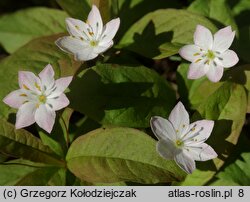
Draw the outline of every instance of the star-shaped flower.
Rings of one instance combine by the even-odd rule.
[[[222,77],[224,68],[229,68],[237,64],[239,60],[237,54],[233,51],[228,49],[232,43],[235,36],[235,31],[232,31],[231,26],[226,27],[216,32],[213,37],[210,31],[205,26],[198,25],[194,34],[194,44],[185,46],[180,49],[179,54],[185,59],[192,62],[189,67],[188,76],[189,79],[197,79],[205,75],[213,82],[218,82]]]
[[[189,116],[185,108],[180,101],[174,108],[171,113],[168,120],[161,117],[156,116],[152,117],[150,122],[152,131],[159,140],[156,147],[159,154],[164,158],[168,160],[173,160],[185,171],[190,174],[196,169],[195,161],[206,161],[217,157],[217,155],[213,148],[203,142],[207,140],[211,133],[214,125],[214,122],[210,120],[203,120],[197,121],[191,124],[189,122]]]
[[[18,109],[16,117],[16,122],[15,126],[17,130],[18,129],[28,126],[36,122],[38,125],[49,133],[51,132],[54,124],[56,115],[55,111],[59,110],[66,107],[69,103],[69,101],[64,93],[63,93],[68,86],[72,80],[72,76],[59,78],[61,79],[54,80],[54,71],[51,65],[47,65],[39,74],[38,78],[34,73],[27,71],[19,71],[19,83],[20,89],[14,91],[9,94],[4,98],[3,102],[12,107]]]
[[[60,38],[55,42],[58,47],[62,50],[75,56],[75,60],[82,61],[86,61],[91,60],[95,58],[100,54],[104,52],[108,49],[113,45],[113,39],[119,27],[120,23],[120,19],[118,18],[114,19],[110,21],[103,27],[103,22],[99,10],[94,4],[91,11],[88,16],[86,23],[80,20],[71,18],[66,18],[67,29],[70,35],[65,37]]]

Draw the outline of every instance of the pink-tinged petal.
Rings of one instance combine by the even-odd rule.
[[[46,98],[50,98],[48,99],[54,98],[59,96],[64,92],[71,82],[73,78],[74,77],[70,76],[68,77],[64,77],[60,78],[55,81],[55,85],[56,89]]]
[[[78,54],[85,51],[89,46],[89,44],[84,41],[83,41],[79,39],[74,38],[70,36],[66,36],[66,37],[59,38],[55,43],[62,51],[72,54]]]
[[[104,31],[101,36],[100,40],[100,44],[101,46],[105,44],[110,43],[110,41],[112,41],[114,37],[117,32],[120,25],[120,20],[121,19],[118,18],[114,19],[108,22],[104,27]]]
[[[99,45],[94,48],[93,50],[96,54],[100,54],[104,52],[108,49],[113,45],[113,41],[108,42],[110,43],[104,44],[102,46],[100,45],[99,47]]]
[[[176,154],[174,159],[178,166],[182,169],[187,173],[190,174],[196,169],[195,162],[188,154],[186,154],[184,150],[183,151]]]
[[[167,140],[163,139],[160,139],[157,143],[156,148],[157,152],[161,155],[160,156],[167,160],[173,160],[174,158],[175,153],[177,149],[174,145],[172,141]]]
[[[201,54],[200,47],[196,45],[186,45],[180,49],[179,52],[180,56],[185,59],[191,62],[195,61],[201,57]]]
[[[208,72],[206,74],[209,80],[213,82],[217,82],[222,78],[223,74],[223,72],[224,68],[221,66],[217,64],[215,65],[213,61],[210,65]]]
[[[72,18],[66,18],[66,23],[67,29],[71,36],[78,37],[78,39],[83,38],[85,40],[87,40],[91,38],[90,33],[89,35],[88,28],[89,26],[87,24],[80,20]]]
[[[46,90],[47,89],[53,86],[54,82],[54,72],[53,68],[49,63],[39,74],[40,80],[41,78],[42,85],[43,87],[46,86]]]
[[[100,35],[101,36],[103,29],[103,24],[101,16],[98,8],[94,5],[93,5],[91,10],[88,16],[87,23],[92,27],[94,35],[95,35],[98,39]]]
[[[64,108],[69,105],[69,101],[65,94],[64,93],[62,94],[58,97],[48,99],[47,102],[50,108],[55,111],[59,110],[63,108]]]
[[[187,145],[187,141],[194,142],[205,142],[209,137],[213,129],[214,125],[214,121],[210,120],[199,120],[201,121],[197,121],[191,124],[190,123],[189,129],[189,133],[182,137],[183,139],[186,143]]]
[[[3,100],[3,102],[11,107],[18,109],[26,100],[27,102],[27,95],[20,90],[16,90],[12,92],[7,95]]]
[[[32,102],[28,102],[24,104],[23,104],[19,109],[16,116],[16,123],[15,125],[16,129],[20,129],[21,128],[26,127],[33,124],[35,122],[35,118],[34,118],[36,110],[36,104]]]
[[[19,71],[18,74],[19,85],[21,89],[25,89],[28,90],[28,89],[38,93],[41,91],[41,82],[39,78],[33,73],[28,71]]]
[[[205,75],[208,70],[208,65],[205,64],[205,60],[200,60],[202,61],[196,62],[198,63],[194,62],[190,64],[187,77],[189,78],[187,79],[198,79]]]
[[[225,68],[229,68],[237,64],[239,60],[238,56],[237,55],[234,51],[230,50],[225,51],[224,53],[220,54],[218,59],[216,61],[219,65]]]
[[[184,133],[189,129],[189,115],[186,110],[184,106],[181,102],[178,102],[176,106],[174,107],[169,116],[169,120],[172,124],[173,125],[175,130],[176,130],[177,136],[179,136]]]
[[[75,55],[75,60],[78,61],[88,61],[93,59],[97,57],[98,55],[99,54],[93,51],[97,48],[91,47],[87,47],[87,48],[83,50],[83,51],[76,54]]]
[[[205,27],[201,25],[197,25],[196,30],[194,34],[194,41],[195,45],[196,45],[202,48],[203,49],[207,50],[208,49],[212,49],[213,43],[213,37],[211,32]]]
[[[228,49],[231,45],[234,39],[235,35],[235,31],[232,32],[231,27],[232,26],[229,26],[222,29],[221,29],[215,33],[214,38],[213,50],[222,53]]]
[[[205,161],[216,158],[217,157],[217,153],[215,152],[213,148],[205,143],[195,144],[195,143],[192,145],[190,145],[185,148],[187,149],[186,151],[194,160],[199,161]]]
[[[174,141],[176,140],[176,133],[172,125],[168,120],[158,116],[153,116],[150,121],[151,129],[155,135],[160,141],[162,139]]]
[[[40,105],[38,109],[36,111],[35,116],[35,120],[38,125],[42,128],[49,133],[52,131],[53,126],[55,122],[55,118],[56,116],[55,111],[52,110],[44,105]]]

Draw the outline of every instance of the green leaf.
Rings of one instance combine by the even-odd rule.
[[[3,186],[12,186],[16,185],[21,186],[37,186],[48,185],[48,183],[52,176],[56,173],[59,168],[57,167],[49,166],[44,164],[31,162],[26,160],[18,159],[19,160],[14,160],[6,162],[7,163],[0,164],[0,185]]]
[[[233,7],[233,11],[232,9],[234,15],[238,15],[242,13],[244,11],[249,11],[250,9],[250,1],[248,0],[240,0],[236,2],[238,3]]]
[[[203,25],[209,28],[212,32],[216,31],[216,27],[208,20],[204,17],[199,15],[194,14],[185,10],[167,9],[163,9],[153,12],[149,13],[142,18],[133,25],[125,34],[121,40],[118,47],[124,47],[130,50],[149,58],[159,59],[170,56],[176,54],[181,46],[185,44],[193,43],[193,34],[196,27],[199,24]]]
[[[62,11],[54,9],[38,7],[39,8],[31,8],[15,12],[16,13],[5,15],[0,18],[0,44],[8,51],[6,52],[12,53],[25,44],[35,38],[63,32],[66,31],[65,22],[65,18],[68,17],[66,13]]]
[[[219,172],[216,176],[218,179],[213,183],[210,185],[219,186],[217,185],[230,186],[249,186],[250,184],[250,153],[242,153],[241,156],[243,160],[239,159],[237,160],[232,164],[226,167],[224,171]]]
[[[138,130],[127,128],[113,128],[105,129],[101,128],[93,131],[80,137],[74,141],[69,149],[66,159],[67,161],[67,166],[71,172],[82,180],[97,183],[110,183],[124,181],[129,181],[143,183],[152,183],[178,181],[182,180],[185,175],[183,171],[176,165],[174,161],[168,161],[163,159],[156,151],[156,141],[144,133]]]
[[[107,64],[105,65],[99,65],[90,69],[85,70],[76,78],[75,78],[70,87],[70,91],[68,95],[71,101],[70,106],[71,108],[84,114],[96,121],[105,125],[111,125],[131,127],[149,127],[149,121],[152,116],[157,115],[165,117],[168,115],[175,103],[175,94],[167,82],[155,72],[145,67],[130,67]]]
[[[41,141],[37,138],[27,131],[22,129],[18,130],[15,130],[15,127],[11,124],[5,121],[0,119],[0,153],[2,153],[8,155],[12,157],[22,158],[33,161],[38,162],[46,163],[56,165],[63,166],[64,162],[47,147],[48,146],[43,145]]]
[[[227,0],[196,0],[188,7],[187,11],[188,10],[195,13],[203,15],[219,22],[223,24],[228,26],[231,25],[233,29],[234,30],[238,31],[238,28],[233,16],[233,14],[230,8],[227,3]]]
[[[31,71],[37,74],[49,63],[53,66],[56,74],[56,78],[64,76],[73,75],[77,70],[82,63],[74,61],[72,57],[67,54],[63,53],[53,42],[62,35],[52,35],[54,36],[45,37],[33,40],[26,45],[21,48],[13,54],[0,62],[0,80],[1,78],[0,87],[0,100],[3,100],[4,97],[12,91],[19,88],[18,83],[18,71],[22,70]],[[0,106],[1,110],[0,113],[0,117],[4,117],[6,119],[10,118],[9,115],[17,110],[10,109],[7,105],[0,101]]]
[[[91,8],[90,7],[90,1],[88,0],[56,0],[59,5],[72,17],[79,19],[83,21],[86,20]]]
[[[247,101],[246,92],[243,86],[241,85],[229,82],[225,82],[218,88],[211,94],[200,104],[197,108],[198,113],[193,117],[196,119],[206,119],[215,120],[215,126],[212,133],[207,142],[210,146],[211,145],[218,154],[218,158],[213,161],[203,162],[198,162],[197,170],[193,174],[188,176],[182,184],[183,185],[203,185],[207,183],[214,175],[219,168],[224,164],[225,160],[233,149],[235,144],[236,144],[245,121],[245,116],[247,105]],[[203,88],[203,92],[206,92],[205,88]]]

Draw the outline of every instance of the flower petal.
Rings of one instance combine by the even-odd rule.
[[[47,102],[49,106],[49,108],[50,106],[52,110],[56,111],[61,109],[64,108],[69,105],[69,101],[65,94],[63,93],[58,97],[52,98],[47,100]]]
[[[83,22],[80,20],[72,18],[66,18],[66,21],[65,19],[67,29],[70,34],[71,35],[77,37],[81,37],[83,36],[82,32]]]
[[[235,35],[235,31],[232,32],[231,26],[229,26],[222,29],[221,29],[215,33],[214,37],[213,50],[222,53],[228,49],[231,45],[234,39]]]
[[[175,130],[176,130],[177,135],[180,135],[186,132],[189,128],[189,115],[186,110],[184,106],[181,102],[178,102],[176,106],[174,107],[169,116],[169,120],[172,124],[173,125]]]
[[[40,80],[41,78],[42,85],[43,87],[46,86],[46,90],[47,89],[53,86],[54,82],[54,72],[53,68],[49,63],[39,74]]]
[[[81,52],[79,52],[75,54],[75,60],[80,61],[88,61],[93,59],[97,57],[99,53],[94,52],[94,49],[95,51],[96,47],[95,48],[91,47],[87,47]]]
[[[7,95],[3,100],[3,102],[11,107],[18,109],[26,100],[27,102],[27,95],[22,92],[22,90],[16,90],[12,92]]]
[[[113,45],[113,41],[109,41],[111,42],[104,44],[101,46],[97,45],[99,46],[94,47],[94,49],[93,49],[96,54],[99,54],[104,52],[108,49]]]
[[[213,82],[217,82],[222,78],[223,74],[223,72],[224,68],[218,64],[217,65],[217,62],[215,66],[214,62],[212,62],[209,67],[209,69],[206,74],[209,80]]]
[[[196,45],[202,48],[203,49],[207,50],[208,49],[212,49],[213,43],[213,37],[211,32],[205,27],[201,25],[197,25],[196,30],[194,34],[194,41],[195,45]]]
[[[156,148],[157,151],[160,155],[162,157],[165,159],[169,160],[173,160],[174,158],[175,153],[177,149],[173,144],[173,142],[172,141],[160,139],[157,143]]]
[[[30,125],[34,123],[35,122],[35,118],[34,118],[36,110],[36,104],[32,102],[28,102],[24,104],[19,108],[19,109],[16,116],[16,123],[15,125],[16,129],[19,129]]]
[[[49,133],[52,131],[53,126],[55,122],[55,118],[56,116],[55,111],[52,110],[48,108],[44,105],[40,105],[38,109],[36,111],[35,116],[35,120],[38,125],[42,128]]]
[[[195,144],[191,144],[185,148],[189,149],[187,151],[187,152],[194,160],[199,161],[205,161],[216,158],[217,157],[217,153],[215,152],[213,148],[205,143],[196,144],[194,143]]]
[[[163,139],[166,140],[170,140],[175,141],[176,139],[176,133],[172,125],[168,120],[158,116],[153,116],[150,121],[151,129],[155,135],[159,140]]]
[[[33,91],[37,93],[40,93],[41,89],[40,90],[41,86],[41,82],[39,78],[33,73],[28,71],[19,71],[18,73],[19,85],[21,89],[26,89],[26,90],[28,89]]]
[[[201,121],[197,121],[191,124],[190,123],[189,129],[189,133],[184,136],[186,137],[182,137],[184,141],[186,141],[190,140],[190,142],[205,142],[209,137],[213,129],[214,125],[214,121],[210,120],[199,120]],[[187,143],[188,142],[184,143],[187,144]],[[193,139],[195,140],[192,140]]]
[[[228,50],[223,53],[219,55],[219,58],[221,58],[216,60],[216,61],[219,65],[220,63],[220,66],[227,68],[231,67],[237,64],[239,60],[238,56],[237,55],[234,51],[230,50]]]
[[[104,26],[104,30],[101,36],[100,41],[100,45],[102,46],[103,44],[110,43],[114,37],[117,32],[120,25],[120,20],[121,19],[118,18],[114,19],[110,21]]]
[[[191,62],[195,61],[200,58],[201,50],[200,52],[200,47],[196,45],[186,45],[180,49],[179,52],[180,56],[187,60]]]
[[[98,8],[94,5],[93,5],[91,10],[88,16],[87,23],[92,27],[94,34],[97,37],[95,38],[99,38],[99,36],[101,36],[103,29],[103,24],[101,16]]]
[[[59,96],[64,92],[71,82],[73,78],[74,77],[70,76],[68,77],[63,77],[56,80],[55,83],[56,88],[54,90],[47,98],[51,99],[52,98],[58,97]]]
[[[192,158],[185,153],[184,150],[183,151],[176,154],[174,158],[175,161],[179,167],[189,174],[190,174],[196,169],[195,162]]]
[[[205,62],[205,60],[202,60],[197,63],[194,62],[190,64],[187,77],[189,78],[187,79],[198,79],[205,75],[208,70],[208,65],[204,64]]]
[[[65,36],[67,37],[62,37],[58,39],[55,43],[62,51],[72,54],[78,54],[82,52],[87,48],[89,47],[89,44],[86,42],[79,39],[74,38],[70,36]]]

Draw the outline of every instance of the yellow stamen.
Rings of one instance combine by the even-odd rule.
[[[194,62],[197,63],[203,59],[198,59]]]
[[[192,128],[191,131],[195,131],[195,128]]]
[[[27,95],[25,94],[20,94],[20,96],[27,97]]]
[[[197,53],[193,54],[193,56],[197,56],[201,54],[200,53]]]
[[[40,105],[38,104],[36,104],[36,108],[39,108]]]
[[[41,87],[35,82],[35,87],[40,91],[41,91]]]
[[[93,32],[89,32],[89,33],[92,37],[94,34]]]
[[[80,29],[79,26],[75,25],[75,28],[79,30]]]
[[[31,90],[24,84],[23,83],[23,88],[27,90]]]

